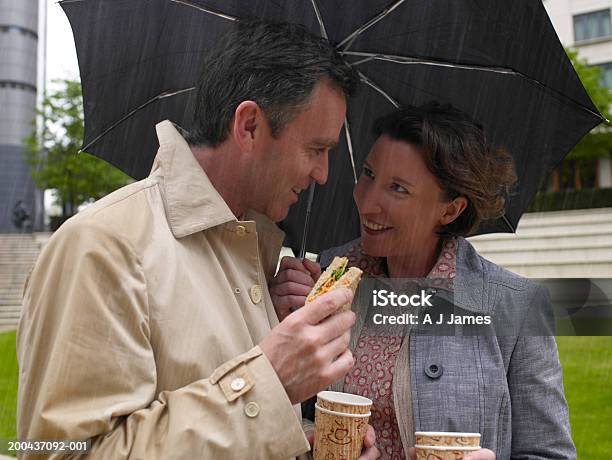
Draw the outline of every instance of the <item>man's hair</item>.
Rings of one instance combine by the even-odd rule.
[[[197,88],[197,92],[192,129],[186,140],[191,144],[215,147],[227,138],[236,107],[245,100],[252,100],[262,108],[274,136],[306,106],[317,82],[326,77],[348,97],[354,93],[357,82],[356,73],[340,56],[327,40],[311,34],[304,26],[286,23],[245,20],[238,23],[205,58]]]
[[[441,105],[435,101],[419,107],[408,107],[397,110],[375,121],[373,128],[374,135],[378,137],[384,134],[417,147],[422,154],[428,169],[436,178],[445,195],[445,199],[451,200],[459,196],[464,196],[468,203],[466,209],[452,222],[442,228],[439,232],[440,236],[449,235],[466,236],[472,234],[483,220],[489,220],[501,217],[504,212],[507,195],[516,182],[516,177],[513,159],[504,149],[494,147],[488,143],[483,127],[477,123],[467,114],[449,105]]]

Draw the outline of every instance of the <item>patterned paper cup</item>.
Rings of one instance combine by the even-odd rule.
[[[328,391],[322,391],[317,394],[317,404],[321,407],[327,410],[350,414],[362,414],[369,413],[372,404],[371,400],[365,397],[347,393]]]
[[[477,433],[441,432],[415,432],[415,437],[416,441],[415,444],[429,446],[480,446],[481,435]]]
[[[370,412],[363,414],[350,414],[337,412],[325,409],[317,404],[315,406],[315,428],[314,449],[313,454],[314,460],[357,460],[361,454],[364,437],[367,429]]]
[[[449,446],[427,446],[415,444],[416,454],[416,460],[461,460],[467,452],[475,451],[480,449],[480,446],[467,446],[463,447]]]

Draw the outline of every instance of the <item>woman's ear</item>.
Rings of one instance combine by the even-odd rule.
[[[440,223],[443,226],[447,225],[451,223],[458,218],[461,214],[467,207],[468,202],[466,197],[462,196],[459,196],[447,203],[443,211],[443,215],[441,216]]]
[[[261,130],[262,112],[258,104],[253,101],[243,101],[237,107],[234,114],[232,134],[235,141],[242,152],[249,152],[253,150],[258,128]]]

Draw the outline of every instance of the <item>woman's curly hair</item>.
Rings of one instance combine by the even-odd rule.
[[[439,235],[469,236],[474,233],[482,221],[495,219],[503,215],[507,196],[517,180],[512,157],[502,148],[496,148],[488,143],[483,127],[472,119],[469,115],[450,105],[442,105],[436,102],[431,102],[419,107],[407,107],[399,109],[379,119],[374,123],[373,132],[377,138],[384,134],[389,136],[393,139],[406,142],[419,148],[430,172],[435,176],[447,199],[451,200],[459,196],[464,196],[468,203],[466,208],[457,219],[440,229]]]

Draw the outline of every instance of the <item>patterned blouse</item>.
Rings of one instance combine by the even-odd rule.
[[[344,391],[370,398],[374,402],[371,411],[370,423],[376,431],[377,445],[381,452],[381,459],[404,460],[405,456],[395,412],[392,388],[393,376],[396,360],[402,344],[403,335],[384,335],[370,330],[365,324],[354,351],[356,363],[353,369],[345,378]],[[456,268],[457,241],[453,237],[444,241],[439,257],[427,277],[427,281],[431,285],[452,291]],[[368,277],[378,278],[385,277],[385,259],[364,254],[360,242],[351,247],[346,254],[349,259],[349,265],[361,268]]]

